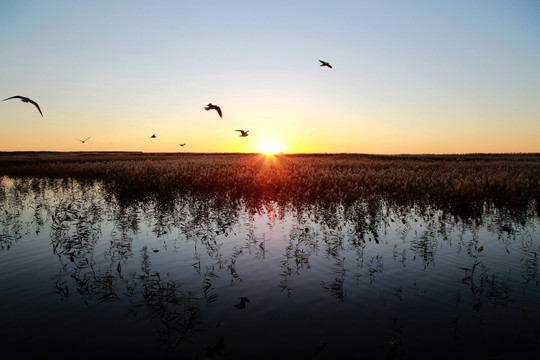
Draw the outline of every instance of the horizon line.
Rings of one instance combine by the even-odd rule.
[[[116,150],[76,151],[34,150],[18,150],[14,151],[0,151],[0,154],[87,154],[172,154],[206,155],[225,155],[223,154],[237,155],[241,154],[248,155],[253,155],[257,154],[264,155],[268,155],[262,152],[192,152],[188,151],[170,152],[147,152],[139,150],[122,150],[114,151]],[[540,152],[476,152],[454,153],[373,153],[351,152],[280,152],[270,155],[357,155],[380,156],[454,156],[477,155],[540,155]]]

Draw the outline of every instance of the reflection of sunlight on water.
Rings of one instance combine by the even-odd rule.
[[[359,202],[352,204],[296,204],[256,199],[232,199],[209,197],[150,198],[146,202],[120,203],[97,184],[55,181],[39,183],[3,180],[0,208],[0,290],[11,306],[21,303],[21,310],[34,314],[36,326],[55,316],[63,318],[67,304],[78,309],[69,320],[77,324],[103,324],[107,321],[94,308],[115,318],[115,326],[98,328],[103,338],[118,339],[107,347],[129,347],[132,354],[172,355],[203,354],[206,348],[217,349],[222,336],[226,353],[237,358],[258,356],[257,348],[265,348],[269,356],[310,357],[320,344],[328,343],[318,356],[337,356],[362,350],[363,356],[379,358],[404,348],[411,354],[436,354],[444,345],[452,355],[471,354],[482,357],[481,353],[470,349],[470,341],[513,354],[532,350],[540,314],[535,302],[540,295],[538,283],[539,221],[531,209],[525,209],[528,221],[524,224],[501,209],[486,208],[481,218],[469,219],[429,206],[402,207],[382,202]],[[49,324],[49,332],[35,335],[35,341],[47,350],[74,329]],[[94,338],[95,327],[80,325],[79,340],[61,350],[67,355],[91,344],[108,342]],[[260,176],[268,178],[270,190],[272,164],[262,167]],[[243,309],[233,307],[244,295],[251,300]],[[21,346],[22,340],[10,334],[9,342]],[[505,223],[512,223],[512,232],[500,230]],[[15,313],[13,322],[23,315]],[[165,346],[158,351],[156,342]]]

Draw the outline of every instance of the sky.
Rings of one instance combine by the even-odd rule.
[[[540,152],[540,0],[371,1],[219,0],[152,1],[126,0],[60,1],[0,0],[0,99],[18,95],[29,97],[39,104],[44,116],[31,104],[15,99],[0,102],[0,151],[133,151],[156,152],[242,152],[427,154]],[[221,107],[224,117],[203,108],[210,102]],[[239,137],[238,129],[249,130],[249,137]],[[319,59],[330,62],[332,69],[320,66]],[[77,140],[91,138],[84,143]]]

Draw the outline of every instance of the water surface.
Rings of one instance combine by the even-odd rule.
[[[7,358],[94,358],[106,355],[127,358],[365,358],[369,359],[454,358],[526,358],[536,354],[540,332],[540,289],[538,281],[539,221],[533,206],[518,212],[486,205],[479,216],[473,218],[423,204],[393,205],[378,198],[347,204],[295,203],[196,195],[122,201],[98,182],[79,182],[71,180],[18,180],[3,178],[0,194],[0,307],[2,314],[0,342]]]

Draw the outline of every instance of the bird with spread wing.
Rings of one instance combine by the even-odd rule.
[[[17,98],[21,100],[22,102],[26,103],[30,103],[34,105],[37,108],[43,118],[43,114],[37,102],[34,101],[27,97],[16,95],[18,96],[13,96],[5,99],[2,101],[10,100],[8,99],[13,99]]]
[[[209,103],[205,108],[205,110],[209,111],[210,110],[216,110],[219,116],[222,118],[222,112],[220,107],[211,103]]]
[[[89,137],[83,140],[76,138],[74,138],[82,143],[84,143],[89,139],[91,138]]]
[[[242,133],[240,134],[242,135],[238,135],[241,137],[245,137],[249,136],[248,132],[250,131],[248,129],[247,131],[241,130],[234,130]]]
[[[319,66],[324,67],[332,68],[332,67],[329,63],[325,61],[319,60],[321,64],[321,65]]]

